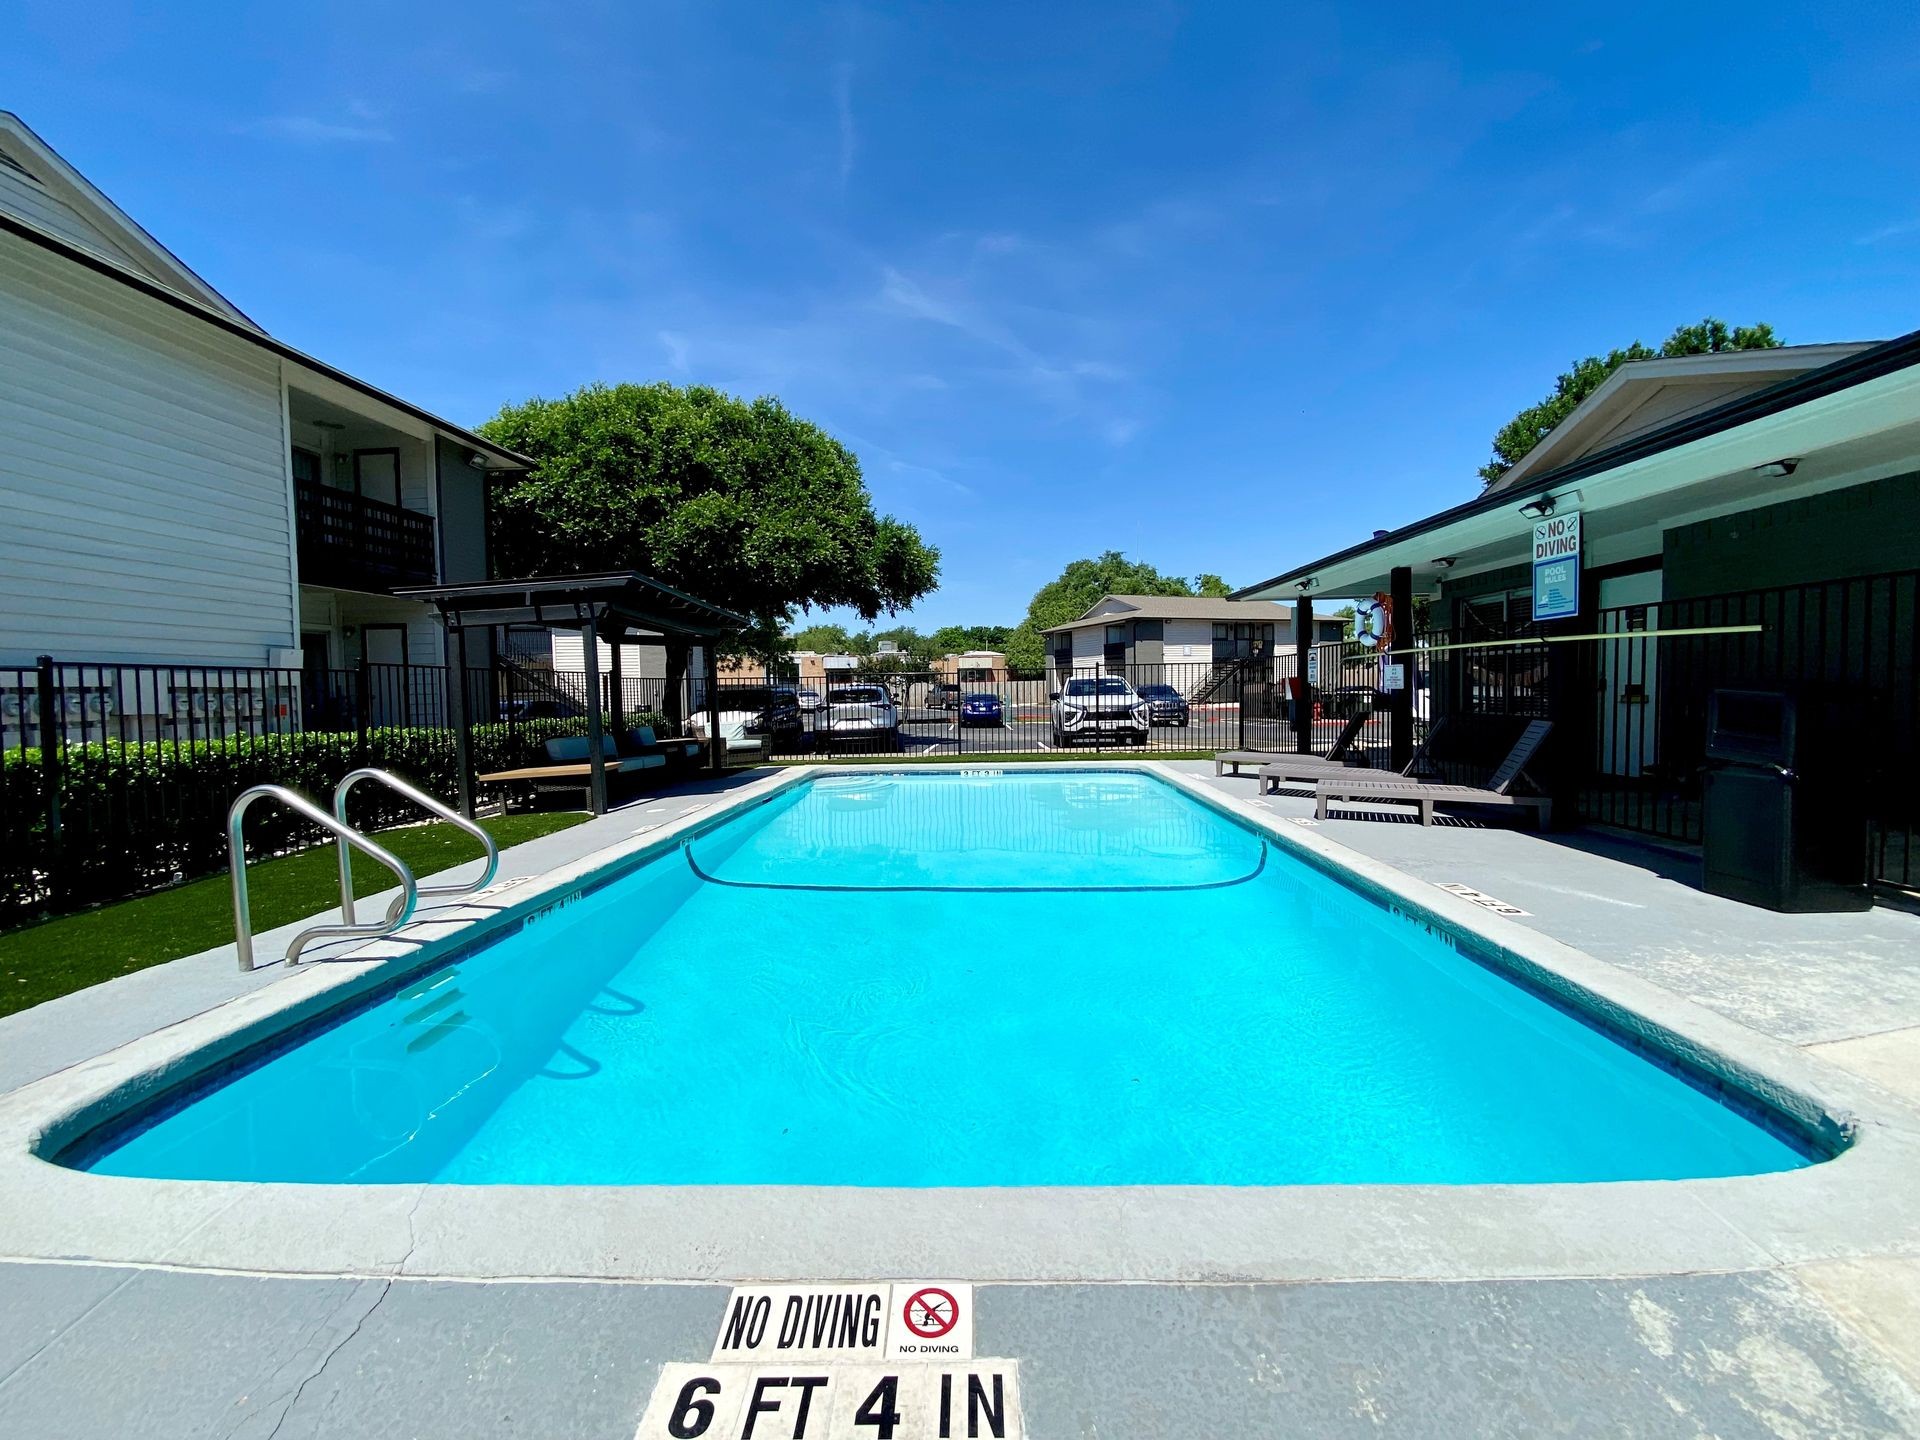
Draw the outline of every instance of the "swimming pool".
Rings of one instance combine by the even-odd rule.
[[[811,776],[370,1005],[70,1153],[68,1161],[104,1175],[352,1183],[961,1186],[1548,1182],[1724,1176],[1811,1164],[1803,1146],[1482,963],[1471,944],[1416,923],[1152,774],[1076,768]]]

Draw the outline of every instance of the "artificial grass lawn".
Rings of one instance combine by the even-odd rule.
[[[224,872],[164,890],[0,934],[0,1015],[10,1014],[64,994],[162,962],[229,943],[234,938],[229,878]],[[248,866],[251,915],[256,934],[339,906],[336,850],[331,844]],[[476,843],[450,824],[436,822],[378,832],[379,841],[421,877],[479,857]],[[585,822],[586,813],[552,812],[511,815],[479,821],[502,849]],[[355,897],[378,893],[394,884],[386,868],[355,852],[352,857]]]

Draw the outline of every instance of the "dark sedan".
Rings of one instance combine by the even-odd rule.
[[[1190,723],[1189,703],[1173,686],[1166,684],[1150,684],[1139,687],[1139,695],[1149,705],[1151,724],[1185,727]]]
[[[964,696],[960,701],[957,718],[958,724],[965,726],[1001,726],[1005,724],[1004,706],[999,696],[988,693],[972,693]]]

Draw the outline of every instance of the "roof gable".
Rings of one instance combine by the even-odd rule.
[[[253,322],[108,199],[16,116],[0,110],[0,211],[60,240],[215,309],[244,325],[253,326]]]
[[[1871,342],[1793,346],[1662,358],[1625,363],[1487,489],[1488,494],[1526,487],[1535,476],[1749,394],[1871,348]]]

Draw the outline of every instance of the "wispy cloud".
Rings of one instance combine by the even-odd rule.
[[[332,120],[305,114],[292,114],[264,117],[239,127],[243,132],[304,144],[358,144],[391,142],[394,137],[375,112],[363,102],[351,102],[345,119]]]
[[[662,329],[657,332],[657,337],[666,353],[669,367],[679,373],[687,373],[689,369],[689,344],[686,336],[672,330]]]
[[[1870,246],[1911,235],[1920,234],[1920,216],[1903,221],[1890,223],[1869,231],[1857,237],[1855,243],[1861,245]]]
[[[989,306],[978,301],[954,284],[946,287],[946,293],[938,296],[895,267],[883,266],[879,300],[882,310],[901,318],[945,327],[1006,362],[1000,369],[1065,415],[1080,414],[1085,408],[1084,384],[1111,385],[1130,378],[1124,367],[1101,359],[1057,358],[1025,340]]]
[[[843,191],[849,183],[854,167],[858,144],[858,133],[852,106],[851,88],[853,65],[843,62],[835,67],[833,90],[838,129],[838,177]]]

